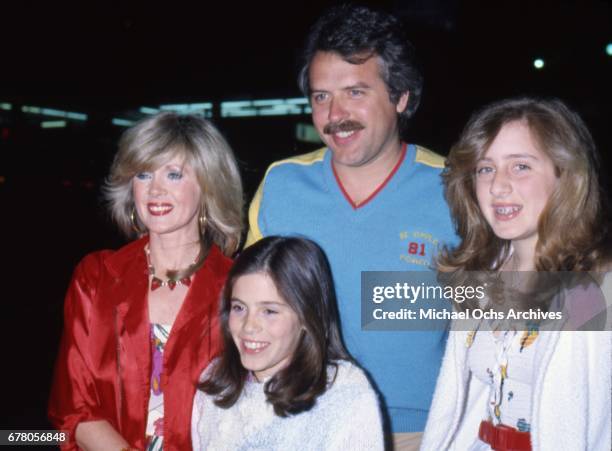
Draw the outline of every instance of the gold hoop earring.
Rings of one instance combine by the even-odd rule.
[[[200,229],[201,234],[204,234],[207,221],[207,217],[205,216],[204,212],[201,212],[198,219],[199,223]]]
[[[138,226],[137,220],[136,217],[135,207],[133,207],[131,212],[130,215],[130,219],[132,227],[133,230],[139,235],[144,235],[144,231],[143,233]]]

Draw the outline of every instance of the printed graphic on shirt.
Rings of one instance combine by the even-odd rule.
[[[399,237],[401,244],[402,252],[399,257],[402,261],[430,268],[432,264],[432,260],[438,251],[440,240],[429,232],[418,230],[406,230],[399,233]]]
[[[517,423],[517,429],[521,432],[530,432],[530,425],[524,418],[520,418]]]
[[[146,445],[146,451],[161,451],[163,448],[163,418],[164,414],[163,403],[163,390],[161,385],[161,381],[163,370],[163,354],[170,332],[171,326],[167,325],[151,324],[150,340],[151,340],[152,365],[151,378],[151,394],[149,400],[149,412],[147,420],[146,437],[147,440]]]
[[[532,322],[527,323],[528,330],[524,331],[522,337],[521,336],[520,348],[519,352],[523,352],[524,349],[532,344],[537,338],[539,334],[539,324]]]

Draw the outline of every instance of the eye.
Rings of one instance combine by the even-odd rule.
[[[518,172],[522,172],[530,170],[531,168],[530,166],[524,163],[518,163],[514,165],[514,170]]]
[[[279,313],[277,312],[279,311],[275,310],[269,308],[265,308],[267,309],[264,309],[264,314],[267,315],[274,315]]]
[[[313,93],[311,97],[313,102],[318,104],[322,103],[328,99],[328,94],[323,92],[315,92],[317,93]]]
[[[149,180],[151,177],[151,173],[147,172],[140,172],[135,175],[135,177],[136,179],[144,181],[145,180]]]
[[[485,177],[494,173],[494,168],[490,166],[481,166],[476,168],[476,175],[479,177]]]
[[[183,175],[182,172],[178,171],[170,171],[167,176],[170,180],[174,180],[174,181],[182,179]]]
[[[239,303],[235,303],[233,301],[230,307],[230,312],[233,313],[242,313],[245,309],[243,305]]]
[[[351,89],[349,92],[350,96],[353,98],[358,98],[362,97],[365,93],[363,90],[359,89]]]

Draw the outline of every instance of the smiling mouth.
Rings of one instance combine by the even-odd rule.
[[[160,204],[149,203],[147,206],[149,213],[154,216],[160,216],[165,215],[171,212],[173,208],[172,204],[162,203],[164,204]]]
[[[246,352],[251,353],[258,353],[262,351],[269,346],[270,342],[251,341],[245,340],[241,340],[243,348],[244,348]]]
[[[342,131],[335,133],[335,137],[336,136],[343,139],[347,138],[351,136],[355,133],[354,129],[353,131]]]
[[[496,218],[503,220],[508,220],[512,219],[518,215],[522,209],[522,206],[516,205],[494,205],[493,207]]]

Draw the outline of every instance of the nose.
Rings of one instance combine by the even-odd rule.
[[[343,101],[338,97],[334,97],[330,102],[328,114],[328,120],[332,123],[336,123],[340,122],[348,117],[348,112],[345,106]]]
[[[149,194],[152,196],[157,196],[162,195],[166,193],[166,191],[162,183],[161,182],[159,177],[158,177],[154,174],[149,185]]]
[[[242,327],[245,334],[254,334],[260,330],[260,325],[259,321],[254,312],[248,312],[244,320],[243,327]]]
[[[494,176],[491,182],[490,189],[490,193],[495,197],[504,197],[512,192],[512,185],[510,180],[508,176],[502,171],[497,171]]]

